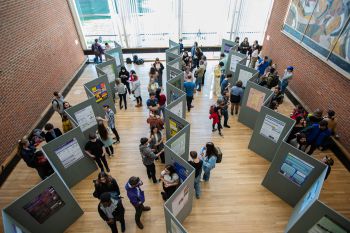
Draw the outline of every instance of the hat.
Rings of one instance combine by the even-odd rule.
[[[100,198],[101,202],[106,202],[110,201],[111,197],[111,194],[109,192],[105,192],[101,194]]]
[[[289,66],[288,65],[287,70],[293,71],[294,69],[294,67],[293,66]]]

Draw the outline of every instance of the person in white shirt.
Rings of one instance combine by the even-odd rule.
[[[176,190],[179,184],[180,183],[178,174],[176,173],[175,168],[171,165],[167,165],[161,173],[160,180],[163,181],[163,188],[164,192],[161,192],[162,196],[162,197],[164,201],[171,197],[171,196]]]
[[[134,106],[136,107],[141,107],[142,105],[141,88],[141,84],[139,79],[137,75],[135,74],[133,75],[134,79],[132,82],[132,91],[136,99],[137,103],[138,104]]]
[[[112,198],[110,192],[106,192],[101,194],[100,202],[98,205],[98,211],[100,216],[108,225],[111,229],[112,233],[118,233],[117,225],[116,223],[118,220],[121,224],[121,228],[122,232],[125,232],[126,227],[125,226],[125,221],[124,216],[125,210],[121,201],[121,199],[116,199]]]

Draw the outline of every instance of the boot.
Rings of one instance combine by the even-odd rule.
[[[144,227],[142,223],[140,222],[136,222],[137,225],[139,229],[143,229]]]

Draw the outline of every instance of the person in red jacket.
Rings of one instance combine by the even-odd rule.
[[[219,131],[219,135],[222,136],[223,136],[221,132],[222,127],[220,121],[220,109],[216,106],[212,106],[210,110],[210,114],[209,119],[212,119],[213,123],[212,124],[212,132],[216,132],[214,131],[218,130]],[[216,124],[217,125],[217,129],[215,128]]]
[[[156,98],[158,99],[159,109],[159,116],[161,111],[162,115],[163,119],[164,117],[164,113],[165,109],[164,111],[166,104],[166,96],[162,93],[161,92],[161,88],[158,88],[156,91]]]

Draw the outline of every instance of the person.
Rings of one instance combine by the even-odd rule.
[[[159,112],[159,106],[160,108],[158,101],[157,97],[156,99],[156,94],[153,92],[152,91],[149,95],[149,98],[146,103],[147,107],[153,114],[157,114],[158,116]]]
[[[184,49],[183,41],[181,37],[179,40],[180,53],[183,53]]]
[[[190,57],[187,51],[184,51],[182,58],[182,62],[183,60],[185,67],[184,65],[182,70],[185,70],[186,66],[189,66],[190,68]]]
[[[204,61],[202,60],[200,60],[199,64],[199,68],[196,70],[194,75],[196,78],[195,84],[196,86],[197,91],[201,91],[202,83],[204,79],[205,68]]]
[[[259,73],[259,77],[260,76],[264,75],[265,71],[266,68],[270,65],[268,56],[265,56],[264,59],[260,58],[259,56],[258,61],[257,69]]]
[[[163,171],[161,172],[160,179],[163,183],[163,188],[164,192],[161,192],[162,197],[164,201],[165,201],[171,197],[172,195],[176,190],[179,184],[180,183],[178,174],[176,173],[175,168],[171,165],[166,165]]]
[[[119,76],[121,83],[123,83],[127,89],[127,90],[130,96],[131,93],[129,80],[130,74],[124,66],[122,66],[120,72],[119,71]]]
[[[307,119],[307,126],[310,126],[316,123],[318,123],[323,120],[323,110],[317,108],[314,112],[308,115],[306,121]]]
[[[124,216],[125,212],[121,199],[117,199],[111,196],[110,192],[106,192],[101,195],[100,202],[98,205],[98,212],[100,216],[108,225],[111,229],[112,233],[118,233],[117,224],[118,220],[121,224],[121,232],[125,232],[126,229]]]
[[[104,121],[99,120],[97,125],[97,129],[99,136],[99,138],[102,142],[108,155],[110,156],[114,156],[113,140],[112,139],[109,135],[109,133],[103,122]]]
[[[212,142],[208,142],[204,148],[202,148],[202,156],[201,160],[203,161],[203,170],[204,174],[203,175],[203,179],[205,182],[209,181],[211,170],[215,168],[215,166],[217,159],[217,150]]]
[[[316,148],[323,149],[324,144],[330,136],[332,132],[328,129],[328,125],[327,121],[323,120],[321,120],[319,124],[317,123],[312,125],[301,131],[302,132],[306,134],[307,138],[307,144],[311,146],[309,151],[306,153],[310,155],[313,153]]]
[[[116,93],[118,93],[119,99],[119,106],[121,110],[123,107],[122,101],[124,101],[125,110],[127,110],[127,106],[126,93],[127,95],[126,91],[126,87],[124,83],[122,83],[120,78],[119,78],[115,80],[116,86],[115,84]]]
[[[241,80],[239,80],[235,83],[237,84],[230,89],[230,93],[231,111],[231,115],[234,115],[234,112],[237,116],[239,109],[241,99],[242,101],[243,95],[243,91],[242,86],[243,84]]]
[[[217,106],[211,106],[210,115],[209,114],[209,119],[212,119],[212,132],[216,132],[214,131],[218,130],[220,136],[223,136],[221,132],[222,127],[221,124],[220,120],[221,116],[220,108]],[[217,129],[215,127],[217,124]]]
[[[214,95],[219,96],[220,96],[221,90],[220,80],[222,75],[222,67],[224,67],[224,62],[220,61],[218,65],[215,67],[214,72],[214,76],[215,80],[214,85]]]
[[[94,133],[89,133],[89,141],[86,143],[85,148],[85,152],[89,157],[93,158],[101,170],[102,171],[104,171],[104,167],[105,167],[107,172],[110,172],[107,161],[105,156],[106,152],[104,146],[104,145],[101,140],[97,139],[96,134]]]
[[[153,127],[157,127],[159,131],[163,130],[164,128],[164,123],[160,116],[156,114],[155,114],[150,111],[149,116],[147,119],[147,123],[149,124],[151,130],[152,128]]]
[[[116,179],[104,172],[100,172],[98,175],[98,176],[97,180],[94,181],[94,185],[95,191],[94,189],[93,195],[95,198],[100,199],[102,194],[107,192],[111,194],[111,196],[117,199],[120,197],[120,191],[119,186],[116,180]]]
[[[291,141],[292,139],[296,138],[296,134],[298,133],[305,128],[306,125],[306,121],[305,120],[302,116],[298,116],[295,120],[295,124],[291,131],[287,140],[287,143]]]
[[[134,106],[137,107],[142,107],[142,103],[141,90],[141,84],[139,78],[136,74],[133,75],[134,81],[132,83],[132,92],[134,95],[136,99],[137,103],[138,104]]]
[[[198,48],[198,43],[196,42],[194,42],[193,47],[192,45],[191,52],[192,59],[193,61],[195,56],[196,50],[197,46]]]
[[[155,96],[158,101],[159,107],[159,112],[160,114],[161,112],[164,119],[164,115],[166,103],[166,97],[162,92],[161,94],[162,89],[160,88],[159,87],[156,91]]]
[[[140,139],[140,143],[139,148],[142,160],[143,163],[146,168],[148,177],[150,179],[152,179],[153,183],[157,183],[156,175],[156,171],[155,167],[154,160],[159,157],[163,150],[159,151],[156,155],[149,146],[150,139],[144,137]]]
[[[69,108],[73,106],[69,103],[70,102],[65,101],[64,100],[63,105],[64,110],[68,109]]]
[[[62,128],[64,133],[65,133],[71,130],[72,128],[73,130],[73,126],[72,123],[68,118],[67,114],[63,113],[62,118]]]
[[[234,42],[238,44],[239,44],[240,37],[236,36],[238,37],[235,37],[235,41]]]
[[[283,95],[289,83],[289,81],[293,78],[293,74],[294,68],[293,66],[288,66],[284,73],[280,82],[279,85],[281,89],[281,92]]]
[[[148,92],[151,93],[155,93],[156,91],[159,87],[158,83],[156,82],[154,77],[150,78],[150,80],[148,86]]]
[[[250,62],[249,67],[253,68],[254,70],[255,68],[257,60],[258,62],[259,52],[259,45],[254,46],[253,44],[252,50]]]
[[[112,49],[112,48],[106,41],[105,46],[105,51],[108,51]]]
[[[54,110],[55,111],[60,114],[61,118],[62,116],[65,108],[64,107],[64,98],[62,94],[56,91],[53,94],[54,96],[52,100],[52,106]]]
[[[269,105],[269,108],[275,111],[276,112],[278,112],[278,107],[279,105],[277,101],[276,100],[272,100]]]
[[[183,85],[184,88],[186,93],[186,99],[188,112],[190,112],[190,111],[192,107],[193,94],[194,94],[195,85],[192,81],[188,80],[185,80],[184,84]]]
[[[158,84],[159,87],[159,82],[158,77],[159,75],[155,67],[151,66],[149,73],[149,78],[151,79],[149,80],[154,79],[154,82]]]
[[[240,47],[240,53],[245,54],[243,55],[247,55],[247,53],[250,47],[248,40],[248,39],[246,36],[243,41],[241,43],[239,47]]]
[[[154,62],[153,66],[156,70],[158,74],[158,83],[160,87],[164,86],[161,84],[163,83],[162,78],[164,67],[162,63],[160,62],[159,58],[156,58],[155,60],[155,64]]]
[[[222,99],[220,107],[222,116],[224,117],[224,127],[229,128],[231,127],[228,124],[228,117],[229,119],[228,111],[228,107],[230,103],[229,99],[230,93],[229,95],[229,91],[225,90],[223,93]]]
[[[139,177],[135,177],[134,176],[130,177],[126,185],[125,186],[126,192],[127,190],[127,195],[130,201],[130,202],[134,207],[136,211],[135,216],[135,221],[137,225],[140,229],[143,229],[144,227],[140,219],[143,211],[149,211],[152,209],[148,206],[144,206],[145,198],[144,193],[145,192],[141,190],[140,186],[144,185],[143,184]]]
[[[102,54],[104,53],[103,50],[102,46],[97,42],[100,40],[96,39],[95,38],[95,42],[96,43],[92,44],[91,49],[95,56],[94,61],[96,63],[102,63]]]
[[[98,118],[101,120],[108,122],[108,127],[111,129],[115,136],[116,137],[112,139],[116,139],[117,143],[121,142],[120,141],[120,138],[118,133],[116,129],[115,122],[115,115],[112,109],[110,109],[109,105],[105,104],[103,106],[105,113],[105,118]]]
[[[54,128],[53,124],[49,123],[47,123],[44,128],[46,131],[45,136],[44,134],[45,140],[48,143],[58,137],[62,135],[62,133],[60,129],[58,128]]]
[[[200,67],[199,66],[199,62],[201,59],[203,55],[203,54],[202,50],[198,47],[196,47],[195,52],[195,56],[193,58],[193,64],[192,69]]]
[[[159,130],[157,126],[153,126],[151,127],[150,144],[149,142],[150,148],[155,152],[153,153],[158,153],[164,149],[164,145],[163,140],[164,142],[163,136],[161,130]],[[166,163],[165,162],[164,152],[159,155],[162,163]]]
[[[191,165],[191,166],[195,168],[195,177],[194,184],[195,194],[197,199],[200,199],[201,192],[200,183],[201,176],[202,170],[203,162],[199,157],[196,151],[191,151],[190,154],[191,160],[187,162]]]
[[[289,145],[290,144],[294,147],[304,152],[305,152],[308,146],[307,142],[307,138],[305,133],[298,133],[297,132],[296,137],[289,141]]]
[[[271,101],[275,101],[279,104],[281,104],[283,102],[284,96],[279,86],[276,86],[274,89],[274,91]]]
[[[189,81],[193,82],[194,81],[194,77],[192,71],[191,73],[191,68],[188,66],[186,66],[184,73],[184,81]]]
[[[203,87],[204,85],[205,76],[206,72],[208,63],[207,61],[207,58],[204,54],[202,57],[202,59],[204,67],[204,72],[202,82]]]
[[[324,120],[327,121],[328,125],[328,128],[331,132],[333,136],[334,134],[336,138],[339,138],[339,136],[336,131],[337,127],[337,118],[335,116],[335,111],[331,110],[328,110],[327,115],[325,118],[324,116]]]
[[[296,104],[296,108],[294,108],[292,113],[290,114],[290,118],[296,120],[299,116],[303,118],[306,116],[306,112],[302,106],[298,104],[297,106]]]
[[[224,76],[224,78],[222,82],[221,83],[221,95],[224,96],[224,91],[227,91],[230,86],[229,80],[232,78],[232,74],[227,74],[229,75]]]
[[[326,157],[322,158],[322,162],[327,165],[327,170],[326,175],[324,180],[328,180],[327,179],[331,171],[331,166],[333,166],[334,162],[334,160],[333,159],[328,157],[329,156],[324,156]]]

